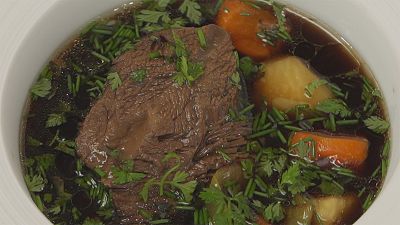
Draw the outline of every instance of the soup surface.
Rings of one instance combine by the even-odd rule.
[[[319,23],[294,9],[269,0],[181,1],[147,1],[140,4],[121,7],[114,15],[91,22],[48,63],[31,89],[22,134],[22,152],[26,184],[36,205],[54,224],[156,224],[233,225],[352,224],[368,209],[380,191],[387,170],[390,146],[389,125],[385,118],[383,98],[370,72],[359,57],[334,34],[329,32]]]

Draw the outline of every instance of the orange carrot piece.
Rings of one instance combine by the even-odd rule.
[[[295,132],[291,139],[291,144],[292,146],[297,144],[304,139],[305,143],[307,139],[312,139],[315,143],[315,158],[310,158],[313,160],[328,158],[332,160],[336,163],[342,166],[346,166],[351,168],[356,169],[362,166],[368,155],[369,142],[367,139],[359,137],[343,136],[337,136],[329,135],[321,133],[309,132]]]
[[[216,24],[225,29],[231,36],[234,46],[239,52],[252,58],[257,61],[261,61],[269,58],[281,50],[284,45],[284,41],[277,41],[274,46],[268,45],[261,41],[257,34],[263,28],[269,28],[277,24],[277,19],[272,11],[256,8],[247,2],[240,0],[225,0],[220,9],[217,16]]]
[[[263,217],[258,215],[256,220],[256,224],[259,225],[272,225],[266,221]]]

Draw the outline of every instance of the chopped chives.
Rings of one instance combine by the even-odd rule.
[[[356,125],[359,123],[359,120],[338,120],[340,121],[336,121],[336,124],[340,126]]]
[[[153,225],[161,224],[165,224],[170,222],[170,220],[168,219],[158,219],[160,220],[155,220],[148,222]]]
[[[184,210],[191,211],[195,210],[195,208],[191,206],[181,206],[177,205],[179,206],[174,207],[179,210]]]
[[[336,123],[335,118],[333,114],[329,114],[329,118],[330,126],[331,129],[334,133],[336,130]]]
[[[202,221],[204,225],[208,225],[209,224],[208,219],[208,213],[207,208],[203,208],[202,211],[202,215],[203,221]]]
[[[260,115],[257,115],[254,120],[253,123],[252,128],[253,126],[253,131],[258,131],[258,127],[260,119]]]
[[[200,225],[200,224],[199,221],[200,223],[199,218],[199,211],[197,208],[194,212],[194,224],[196,225]]]
[[[253,104],[251,105],[250,105],[245,108],[238,114],[243,115],[244,115],[249,112],[253,109],[254,109],[255,105]]]
[[[249,136],[249,139],[252,139],[264,136],[269,135],[276,131],[276,128],[272,128],[270,129],[261,131],[256,133]]]
[[[277,135],[280,140],[283,144],[286,144],[287,142],[286,138],[284,136],[280,130],[278,130],[277,133]]]
[[[110,30],[102,29],[92,29],[91,31],[94,33],[106,35],[111,35],[114,33]]]
[[[254,194],[255,195],[266,198],[270,197],[269,196],[268,194],[263,192],[255,191]]]
[[[91,51],[91,54],[104,62],[109,63],[112,61],[108,58],[95,51]]]
[[[284,128],[288,130],[295,131],[301,131],[304,130],[298,127],[288,125],[284,125]]]
[[[274,118],[275,118],[279,121],[284,121],[285,119],[282,113],[283,112],[281,112],[277,109],[276,108],[272,108],[272,112],[274,116]]]

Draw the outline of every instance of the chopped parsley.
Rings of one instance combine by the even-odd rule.
[[[385,120],[377,116],[371,116],[371,117],[365,120],[364,119],[364,123],[368,128],[369,129],[378,134],[383,134],[387,132],[390,126],[390,124]]]
[[[33,99],[36,99],[37,97],[41,97],[43,98],[48,96],[51,92],[52,86],[51,87],[51,82],[49,79],[45,78],[41,78],[32,86],[31,90],[32,96],[33,94]]]
[[[321,102],[316,106],[316,110],[321,112],[335,114],[333,115],[339,116],[342,118],[350,117],[352,114],[352,113],[345,102],[343,100],[335,99],[328,99]]]
[[[64,113],[59,114],[57,113],[52,113],[51,115],[50,113],[46,122],[46,128],[56,127],[61,125],[67,122],[66,117]]]
[[[111,87],[112,90],[115,91],[122,85],[122,81],[117,72],[112,72],[114,73],[109,73],[107,77],[107,79],[110,83]]]
[[[315,80],[306,86],[305,91],[305,96],[309,98],[311,98],[312,97],[314,92],[320,87],[325,85],[329,83],[327,80],[321,79],[317,79]]]
[[[131,77],[132,80],[136,82],[141,82],[146,78],[147,74],[147,70],[145,69],[139,69],[139,70],[132,72]]]
[[[129,160],[128,161],[124,161],[121,167],[117,167],[113,166],[111,169],[113,177],[114,177],[113,182],[115,184],[120,185],[139,181],[145,178],[147,174],[135,172],[133,171],[134,167],[133,161]]]
[[[284,5],[282,5],[273,0],[261,0],[260,2],[268,5],[272,7],[274,11],[278,21],[278,25],[267,28],[262,28],[260,32],[257,35],[262,41],[269,45],[274,46],[277,40],[282,40],[289,42],[291,42],[292,38],[286,26],[286,18],[284,9],[285,9]]]
[[[184,42],[173,32],[173,36],[175,41],[175,52],[177,57],[177,61],[176,65],[177,69],[177,73],[173,76],[173,80],[180,86],[187,84],[189,85],[196,80],[203,74],[204,70],[203,66],[202,64],[189,61],[189,54],[186,49]]]
[[[202,14],[200,10],[201,8],[199,4],[196,1],[192,0],[184,0],[180,7],[179,6],[179,11],[183,14],[185,14],[187,18],[188,18],[190,22],[196,24],[200,24],[201,20]]]
[[[32,99],[35,100],[40,97],[43,98],[47,97],[50,95],[52,88],[52,84],[51,82],[53,75],[51,71],[49,66],[46,66],[42,71],[40,74],[38,81],[33,85],[31,89]]]

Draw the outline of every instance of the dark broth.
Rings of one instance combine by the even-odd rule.
[[[106,82],[107,73],[111,70],[111,62],[105,62],[93,55],[93,51],[98,51],[93,45],[95,36],[92,30],[83,35],[69,42],[63,50],[49,63],[47,68],[52,75],[52,91],[51,98],[39,98],[33,101],[29,101],[27,108],[27,116],[21,137],[24,141],[21,151],[24,168],[27,174],[37,172],[33,167],[42,165],[45,160],[51,169],[42,169],[47,181],[42,191],[32,192],[32,197],[49,219],[56,224],[82,224],[86,218],[100,218],[105,224],[116,220],[110,196],[107,190],[100,182],[99,175],[87,168],[83,164],[73,153],[75,147],[73,141],[78,135],[80,125],[83,121],[91,106],[98,96],[101,85],[96,85],[96,80]],[[355,53],[351,52],[347,46],[337,41],[336,36],[321,28],[319,24],[293,10],[287,10],[287,17],[292,27],[294,41],[281,55],[289,54],[297,56],[305,60],[311,68],[317,72],[320,76],[339,86],[343,91],[348,93],[348,103],[351,109],[358,109],[363,107],[361,98],[362,94],[363,80],[359,77],[351,77],[343,75],[350,72],[358,73],[367,77],[375,85],[369,70]],[[361,123],[355,126],[339,126],[336,133],[366,137],[370,142],[369,155],[364,170],[358,183],[345,188],[349,191],[360,192],[360,197],[363,202],[369,198],[375,198],[382,184],[382,179],[370,178],[382,164],[382,150],[387,137],[373,133]],[[104,21],[120,21],[116,24],[128,24],[134,26],[135,22],[130,9],[125,9],[110,18],[100,19]],[[46,128],[46,123],[51,113],[61,114],[67,120],[59,126]],[[191,224],[192,214],[185,213],[176,217],[184,218],[186,224]],[[383,103],[378,103],[379,113],[385,119]],[[71,87],[78,83],[77,79],[81,79],[78,91],[75,85],[75,93],[71,93]],[[280,147],[281,143],[271,140],[270,145]],[[322,124],[314,126],[316,130],[323,129]],[[66,204],[57,204],[64,200]],[[124,48],[122,43],[117,48]],[[56,205],[64,205],[60,209]],[[121,43],[127,40],[123,39]]]

